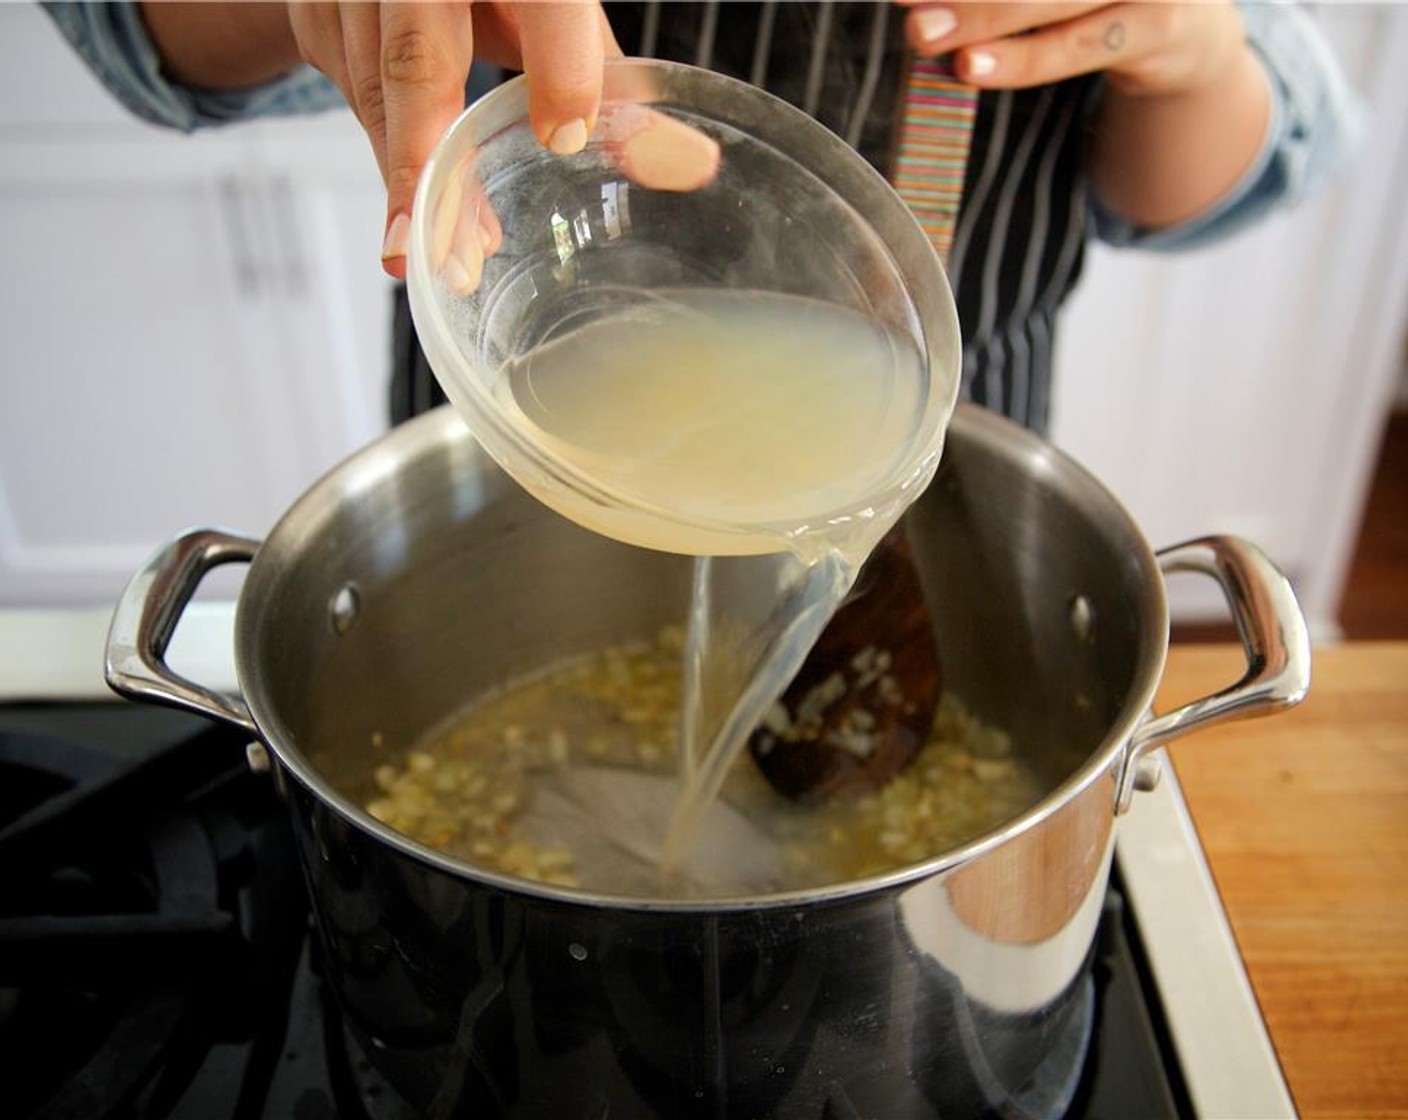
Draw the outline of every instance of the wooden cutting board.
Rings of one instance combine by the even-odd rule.
[[[1304,1117],[1408,1117],[1408,641],[1316,648],[1310,698],[1294,712],[1205,731],[1173,744],[1169,750],[1297,1107]],[[1232,646],[1174,646],[1170,653],[1159,709],[1214,690],[1240,674],[1241,653]]]

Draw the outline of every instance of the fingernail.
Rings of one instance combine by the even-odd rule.
[[[548,147],[554,154],[569,155],[582,151],[588,141],[588,129],[585,120],[579,118],[560,126],[554,130],[549,139]]]
[[[721,152],[717,141],[676,119],[649,111],[642,117],[642,123],[620,147],[620,167],[632,181],[649,189],[676,192],[692,191],[707,185],[717,173]]]
[[[980,50],[968,52],[967,59],[967,71],[972,76],[985,76],[994,72],[997,67],[997,59],[992,53]]]
[[[466,266],[464,261],[456,254],[451,254],[446,260],[444,268],[444,277],[452,292],[457,295],[464,296],[471,294],[478,286],[479,276],[472,273]],[[475,270],[481,274],[482,270]]]
[[[922,7],[914,10],[913,17],[916,32],[925,43],[931,43],[949,34],[956,27],[956,17],[950,9],[941,7]]]
[[[407,249],[409,234],[409,216],[402,211],[394,217],[386,231],[381,253],[382,260],[398,257],[405,257]]]

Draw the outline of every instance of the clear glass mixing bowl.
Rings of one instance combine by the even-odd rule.
[[[938,258],[904,203],[878,173],[841,139],[793,107],[758,88],[703,69],[658,61],[622,60],[607,64],[604,107],[584,151],[565,157],[545,151],[529,128],[526,81],[513,80],[471,105],[447,132],[426,165],[415,202],[408,256],[408,289],[417,332],[436,377],[486,450],[521,484],[559,512],[630,543],[706,556],[777,551],[779,535],[868,518],[913,498],[932,476],[959,387],[960,336],[953,298]],[[920,379],[876,475],[840,504],[822,504],[783,524],[772,518],[704,516],[616,486],[526,425],[500,389],[504,368],[532,350],[604,317],[646,308],[683,289],[792,296],[866,316],[915,357]]]

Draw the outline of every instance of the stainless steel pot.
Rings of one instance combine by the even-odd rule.
[[[108,680],[119,693],[199,711],[240,726],[266,747],[291,813],[333,984],[350,1028],[369,1057],[403,1094],[431,1115],[671,1117],[1022,1116],[1058,1113],[1072,1089],[1092,1020],[1088,960],[1112,856],[1115,819],[1153,776],[1146,753],[1177,735],[1218,720],[1273,711],[1299,701],[1310,679],[1307,631],[1288,583],[1253,545],[1223,537],[1192,542],[1154,556],[1122,507],[1080,467],[1037,438],[983,411],[958,410],[938,477],[907,518],[950,687],[986,718],[1009,729],[1050,790],[1034,808],[973,843],[902,872],[815,892],[708,903],[619,900],[524,882],[467,867],[394,833],[362,811],[377,738],[406,745],[490,684],[567,655],[654,631],[684,613],[688,561],[615,544],[560,519],[511,484],[447,410],[405,424],[310,488],[262,543],[206,529],[171,542],[133,580],[116,612],[108,644]],[[1247,649],[1247,676],[1223,692],[1156,718],[1149,714],[1168,644],[1164,572],[1202,571],[1222,583]],[[163,661],[167,643],[197,583],[213,565],[249,561],[234,632],[242,701],[179,678]]]

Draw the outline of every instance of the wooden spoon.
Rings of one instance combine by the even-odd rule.
[[[837,613],[769,719],[749,740],[751,754],[774,789],[802,801],[847,795],[882,786],[914,758],[929,735],[942,684],[942,675],[911,551],[899,525],[878,546],[858,580],[859,591]],[[979,91],[954,80],[950,59],[913,58],[910,62],[896,163],[898,192],[919,216],[941,260],[947,263],[959,208],[948,184],[963,184],[971,143],[973,113],[949,112],[953,104],[972,108]],[[953,164],[936,181],[931,158],[939,147]],[[945,104],[936,116],[934,90],[943,91]]]
[[[900,771],[920,752],[930,733],[942,685],[942,673],[914,559],[902,526],[896,526],[880,543],[862,569],[852,593],[827,626],[803,666],[749,742],[750,753],[769,783],[786,797],[801,801],[816,801],[878,789]]]

